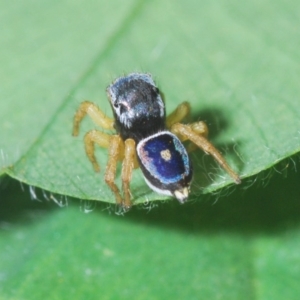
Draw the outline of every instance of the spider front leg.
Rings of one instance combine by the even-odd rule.
[[[177,106],[175,110],[170,114],[167,116],[166,123],[167,128],[171,128],[174,124],[179,123],[186,117],[189,115],[190,111],[190,103],[185,101]],[[208,128],[206,124],[202,121],[198,121],[187,125],[188,126],[195,132],[199,135],[206,137],[208,136]],[[181,136],[180,135],[180,140],[183,141],[187,139],[187,137]]]
[[[188,125],[185,125],[180,123],[176,123],[170,128],[173,133],[182,137],[186,140],[189,140],[195,144],[205,152],[213,156],[215,159],[224,169],[233,179],[238,185],[241,181],[240,177],[234,172],[219,152],[205,137],[198,134],[196,130],[195,132],[192,127]]]
[[[177,108],[169,115],[168,116],[166,120],[166,126],[170,129],[173,124],[181,122],[185,117],[189,115],[190,111],[190,105],[188,102],[184,102],[177,106]]]
[[[105,129],[111,130],[115,128],[113,128],[114,120],[108,117],[93,103],[88,101],[83,101],[80,105],[74,116],[73,127],[73,136],[77,136],[79,132],[79,127],[80,123],[85,116],[85,115],[89,115],[94,122],[96,124]]]
[[[92,164],[95,171],[99,172],[100,168],[95,155],[95,144],[96,144],[104,148],[108,148],[108,160],[105,175],[105,181],[114,194],[117,204],[121,206],[127,211],[131,206],[130,182],[133,168],[137,168],[138,164],[135,152],[135,143],[133,140],[129,139],[125,141],[125,151],[124,148],[124,143],[119,135],[112,135],[112,136],[97,130],[91,130],[84,137],[85,150],[88,157]],[[85,116],[88,114],[95,123],[105,129],[112,130],[113,129],[114,120],[108,117],[92,102],[85,101],[81,104],[74,117],[73,128],[73,135],[77,136],[79,132],[79,127],[80,123]],[[119,189],[115,183],[116,176],[117,162],[123,160],[122,171],[122,188],[124,195],[124,200],[122,197]]]

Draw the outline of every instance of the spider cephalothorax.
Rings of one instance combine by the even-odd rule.
[[[137,140],[164,129],[165,125],[165,111],[164,104],[158,90],[149,74],[138,74],[134,73],[127,76],[119,78],[112,83],[107,89],[107,93],[109,98],[114,115],[115,121],[115,128],[120,134],[123,140],[130,138]]]
[[[89,131],[85,136],[85,149],[88,157],[92,163],[95,171],[101,170],[94,154],[94,144],[108,148],[108,161],[105,176],[105,181],[114,193],[117,203],[127,210],[131,205],[130,181],[133,169],[140,166],[146,182],[152,190],[162,194],[173,196],[181,203],[185,202],[189,194],[192,177],[192,166],[187,151],[181,141],[189,140],[204,151],[212,155],[221,166],[226,170],[236,183],[240,183],[240,178],[230,167],[218,151],[206,138],[208,133],[207,126],[202,122],[196,122],[188,125],[180,123],[187,115],[190,109],[189,104],[185,102],[178,106],[176,110],[166,118],[164,102],[150,74],[133,73],[126,76],[118,78],[106,89],[114,115],[114,120],[108,117],[93,103],[86,101],[81,104],[74,117],[73,135],[78,135],[79,125],[84,116],[88,114],[96,124],[105,129],[116,129],[116,134],[112,135],[96,130]],[[123,194],[115,183],[117,161],[123,161],[121,174]]]

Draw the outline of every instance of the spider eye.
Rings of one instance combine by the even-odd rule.
[[[118,110],[120,115],[126,112],[127,110],[127,108],[125,104],[121,102],[115,102],[113,105],[116,110]]]
[[[126,112],[127,112],[127,108],[124,104],[120,104],[120,114],[122,114]]]

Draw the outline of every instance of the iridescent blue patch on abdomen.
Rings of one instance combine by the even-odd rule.
[[[153,177],[157,178],[161,183],[166,184],[175,183],[187,176],[190,172],[190,167],[189,158],[186,150],[182,144],[176,136],[169,132],[163,131],[141,141],[138,145],[137,149],[138,155],[143,165]]]

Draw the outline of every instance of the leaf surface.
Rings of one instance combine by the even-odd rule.
[[[81,101],[88,99],[98,104],[105,113],[112,115],[105,93],[106,86],[116,77],[134,71],[151,72],[166,97],[167,112],[171,111],[185,99],[191,103],[193,120],[205,120],[210,128],[212,141],[222,152],[231,165],[241,174],[247,184],[253,180],[247,178],[273,166],[282,160],[298,152],[300,148],[299,55],[296,49],[300,47],[298,11],[293,9],[295,2],[274,1],[255,1],[247,4],[236,1],[163,1],[130,1],[125,3],[116,0],[105,4],[101,2],[42,2],[11,3],[2,10],[4,33],[1,37],[1,55],[0,128],[1,172],[28,184],[59,194],[80,198],[114,202],[111,192],[105,184],[103,177],[107,156],[107,149],[97,149],[97,157],[102,167],[102,174],[95,174],[85,154],[82,140],[84,133],[96,126],[87,118],[83,122],[79,139],[71,136],[73,115]],[[194,198],[198,198],[200,192],[214,192],[232,183],[231,179],[214,163],[197,151],[192,156],[196,175],[192,189]],[[135,204],[166,198],[152,192],[145,184],[140,171],[135,171],[131,185]]]

